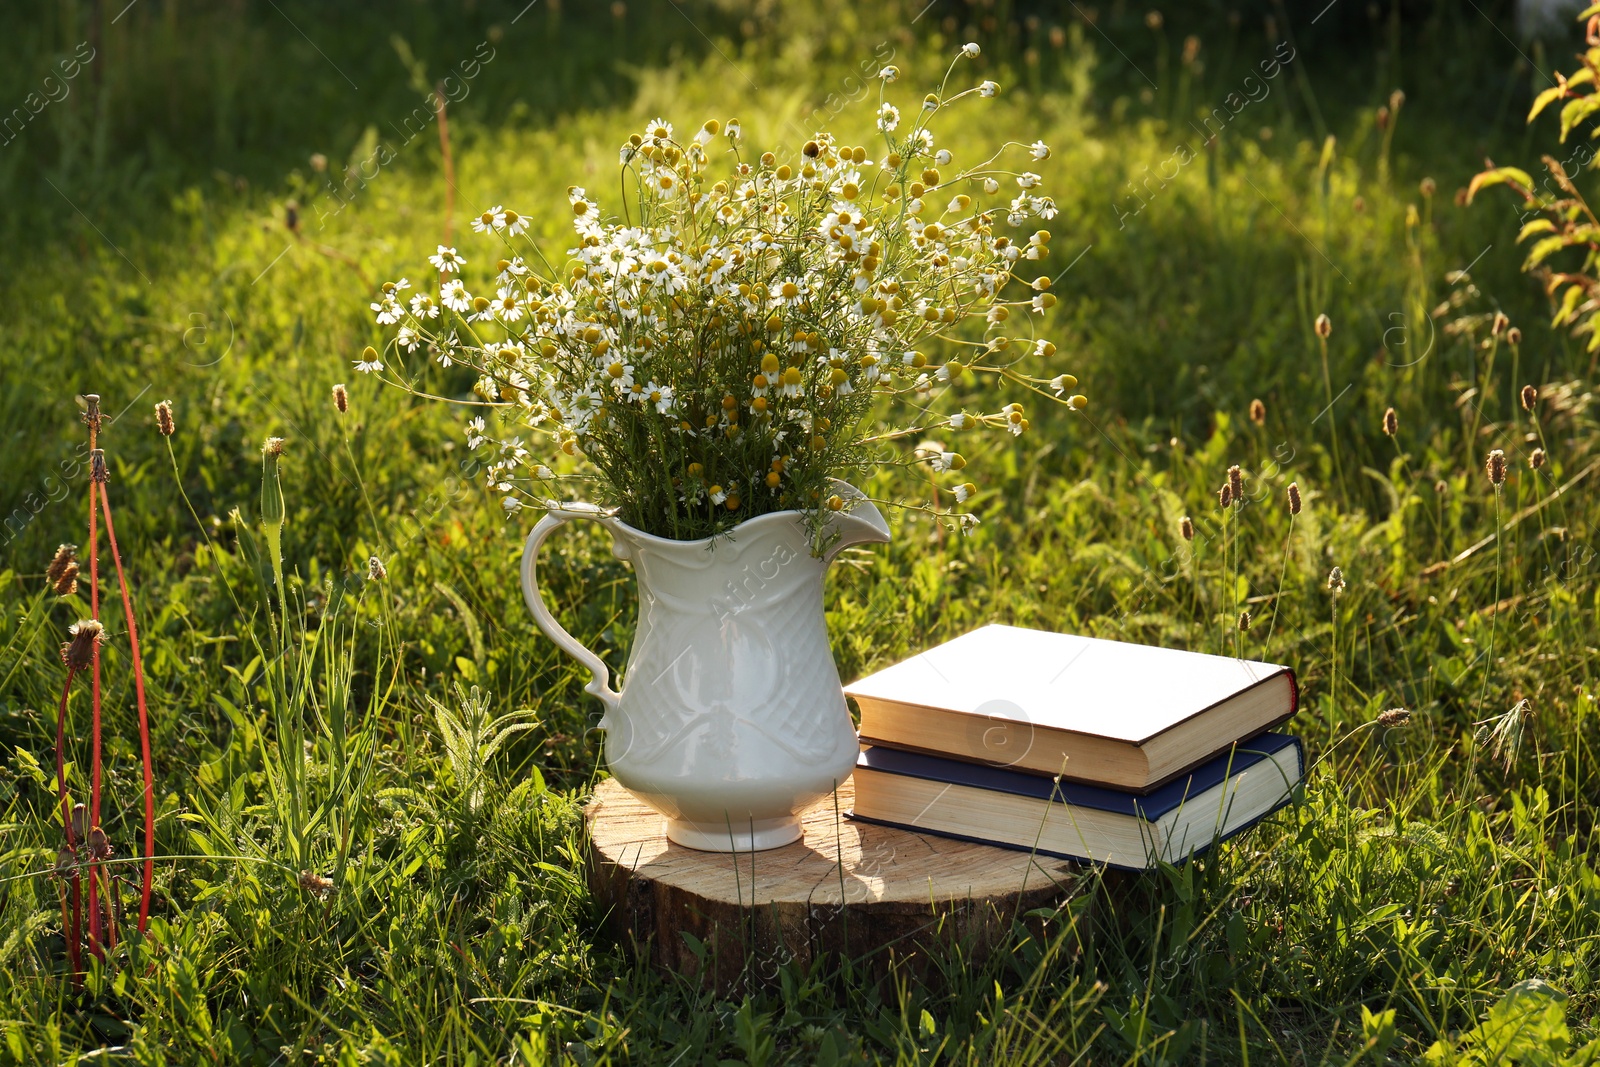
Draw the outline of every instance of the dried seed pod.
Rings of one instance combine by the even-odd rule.
[[[1541,469],[1545,466],[1547,458],[1544,448],[1535,448],[1530,455],[1528,462],[1530,469],[1537,470]]]
[[[1287,486],[1286,493],[1288,505],[1291,515],[1298,515],[1301,511],[1303,505],[1301,491],[1297,482],[1292,482]]]
[[[1520,398],[1522,406],[1525,410],[1531,412],[1534,410],[1538,396],[1538,392],[1535,386],[1531,384],[1525,384],[1520,391]]]
[[[1336,566],[1331,569],[1327,581],[1327,587],[1332,595],[1336,597],[1343,593],[1347,586],[1341,567]]]
[[[1242,503],[1244,498],[1243,485],[1243,477],[1241,467],[1235,463],[1228,470],[1228,483],[1233,500],[1237,503]]]
[[[1508,343],[1514,347],[1520,345],[1522,338],[1522,331],[1517,327],[1513,326],[1508,329],[1506,333],[1506,339]]]
[[[335,884],[332,879],[318,874],[309,870],[301,870],[298,881],[301,888],[320,898],[332,892]]]
[[[91,481],[103,485],[108,483],[108,470],[103,449],[96,448],[91,453]]]
[[[1384,413],[1382,421],[1382,428],[1384,433],[1392,438],[1396,436],[1398,431],[1398,418],[1397,413],[1394,407],[1389,406]]]
[[[1231,505],[1232,501],[1232,493],[1230,484],[1224,483],[1218,491],[1219,506],[1225,509]]]
[[[88,668],[92,663],[96,649],[105,642],[105,634],[102,626],[96,619],[81,620],[69,627],[69,640],[60,646],[60,655],[63,663],[72,671],[80,671]]]
[[[333,385],[332,394],[337,411],[341,414],[348,412],[349,401],[348,392],[346,386],[342,383]]]
[[[1325,313],[1318,315],[1314,325],[1315,331],[1318,337],[1325,340],[1331,336],[1332,327],[1330,318]]]
[[[76,545],[61,544],[47,567],[46,575],[47,583],[58,595],[65,596],[76,591],[79,566],[76,556]]]
[[[53,585],[53,591],[59,596],[69,596],[74,594],[77,590],[80,567],[76,560],[70,562]]]
[[[1238,619],[1238,629],[1242,632],[1248,631],[1252,620],[1251,613],[1247,610],[1240,612]]]
[[[1491,322],[1491,336],[1498,337],[1502,335],[1509,326],[1509,318],[1502,311],[1496,311]]]
[[[158,430],[163,436],[170,437],[175,431],[172,402],[168,400],[164,400],[155,406],[155,412]]]
[[[1488,454],[1485,464],[1485,471],[1491,482],[1497,488],[1503,484],[1506,472],[1506,458],[1502,449],[1493,449]]]
[[[1390,728],[1402,726],[1408,723],[1412,714],[1410,710],[1403,708],[1393,708],[1380,713],[1376,721],[1383,727]]]
[[[1266,407],[1264,403],[1261,399],[1257,398],[1251,401],[1249,409],[1249,416],[1252,422],[1258,426],[1264,426],[1266,419]]]
[[[371,556],[368,562],[368,579],[372,581],[378,581],[387,577],[387,572],[385,566],[377,556]]]
[[[1194,526],[1190,517],[1186,515],[1180,520],[1180,533],[1185,541],[1193,541],[1195,534]]]

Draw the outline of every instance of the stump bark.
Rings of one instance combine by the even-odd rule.
[[[925,976],[940,966],[978,962],[1008,938],[1014,921],[1025,921],[1038,933],[1042,924],[1028,913],[1062,904],[1081,882],[1081,868],[1059,859],[853,821],[845,816],[854,800],[850,781],[803,815],[803,839],[784,847],[756,853],[732,854],[697,851],[667,841],[663,817],[606,779],[586,808],[590,886],[612,934],[661,970],[685,974],[724,991],[771,980],[785,963],[847,958],[882,976],[893,962]]]

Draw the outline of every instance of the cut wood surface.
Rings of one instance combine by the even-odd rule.
[[[594,894],[614,935],[648,955],[653,964],[724,988],[773,976],[786,961],[812,961],[824,953],[846,956],[882,972],[892,956],[924,971],[943,962],[979,958],[1005,937],[1013,922],[1035,909],[1052,907],[1071,896],[1081,869],[1059,859],[853,821],[845,816],[854,799],[851,782],[804,813],[802,840],[770,851],[737,854],[702,852],[667,841],[662,816],[626,792],[614,779],[598,785],[586,811],[590,842],[589,873]]]

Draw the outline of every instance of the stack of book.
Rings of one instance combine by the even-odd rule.
[[[856,767],[853,818],[1121,868],[1147,869],[1161,862],[1177,863],[1247,828],[1285,804],[1304,775],[1304,748],[1298,739],[1272,730],[1295,714],[1298,692],[1292,669],[1276,664],[991,624],[846,686],[859,707],[862,751]]]

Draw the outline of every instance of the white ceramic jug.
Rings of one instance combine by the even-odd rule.
[[[823,606],[823,573],[836,554],[849,545],[890,540],[884,517],[852,487],[837,483],[854,507],[831,516],[835,538],[820,559],[812,555],[806,530],[797,511],[770,513],[744,522],[719,538],[681,542],[641,533],[595,505],[554,502],[526,540],[521,581],[528,606],[542,631],[593,673],[585,690],[603,702],[606,763],[619,784],[666,816],[666,835],[677,844],[710,851],[752,851],[778,847],[801,837],[799,813],[849,778],[859,749],[827,637]],[[638,622],[621,692],[613,689],[608,668],[598,655],[578,642],[552,617],[537,589],[536,570],[539,547],[556,528],[578,517],[598,521],[612,534],[614,555],[633,565],[640,598]]]

